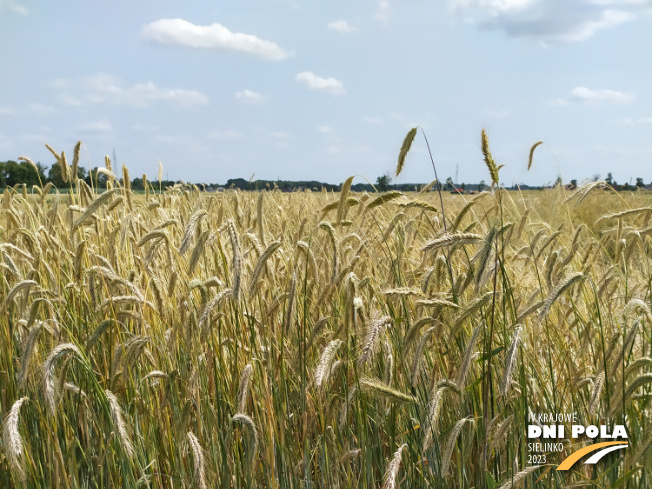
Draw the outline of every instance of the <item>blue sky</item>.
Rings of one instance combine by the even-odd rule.
[[[222,183],[231,178],[318,180],[337,184],[352,174],[372,180],[395,168],[398,151],[407,129],[420,124],[428,136],[441,179],[459,174],[458,182],[489,180],[480,152],[480,131],[485,127],[505,184],[552,182],[560,172],[565,181],[612,173],[619,183],[639,176],[652,182],[652,0],[373,0],[313,2],[290,0],[242,0],[235,2],[150,0],[113,2],[0,0],[0,161],[24,155],[48,165],[53,162],[43,143],[70,153],[76,140],[84,141],[81,164],[87,167],[103,166],[104,155],[116,153],[119,164],[125,163],[134,177],[144,173],[155,179],[161,161],[167,178]],[[428,182],[434,177],[422,137],[418,138],[397,182]],[[526,172],[529,147],[539,139],[545,142],[536,152],[533,170]]]

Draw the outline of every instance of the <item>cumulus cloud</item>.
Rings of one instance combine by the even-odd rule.
[[[245,89],[236,93],[235,96],[236,100],[244,103],[253,104],[258,104],[264,102],[264,98],[261,94],[251,90]]]
[[[547,102],[547,105],[560,107],[569,105],[571,103],[583,103],[587,105],[596,105],[601,103],[622,104],[630,104],[637,96],[632,93],[627,93],[610,89],[592,89],[582,86],[572,88],[569,97],[563,98],[559,98]]]
[[[344,87],[342,82],[332,77],[326,78],[318,76],[311,72],[303,72],[296,75],[296,79],[298,82],[303,84],[312,90],[321,90],[326,91],[334,95],[339,95],[344,93]]]
[[[391,7],[390,6],[389,0],[379,0],[378,5],[378,9],[375,15],[376,19],[382,22],[386,22],[389,20]]]
[[[17,2],[10,0],[0,0],[0,13],[7,11],[24,16],[28,16],[30,13],[29,9],[23,5]]]
[[[354,26],[350,25],[346,20],[339,20],[328,23],[328,29],[341,33],[348,33],[353,32],[357,30]]]
[[[586,40],[601,30],[612,28],[632,20],[652,4],[649,0],[451,0],[451,12],[484,30],[502,30],[508,37],[528,39],[544,43],[556,43]]]
[[[592,90],[586,87],[575,87],[571,93],[571,100],[588,103],[608,102],[615,103],[623,103],[621,104],[631,103],[634,99],[636,95],[609,89]]]
[[[117,78],[104,74],[99,74],[94,76],[77,80],[65,79],[59,79],[52,82],[52,87],[59,92],[59,100],[66,105],[80,106],[86,103],[125,105],[137,107],[147,107],[156,103],[164,103],[177,107],[185,108],[200,105],[205,105],[209,103],[209,99],[204,93],[195,90],[162,88],[150,81],[129,86],[124,84]]]
[[[143,26],[142,33],[144,38],[161,44],[212,49],[250,54],[266,59],[275,61],[282,60],[291,55],[273,42],[259,38],[255,35],[233,32],[217,22],[207,26],[196,25],[183,19],[176,19],[161,19]]]

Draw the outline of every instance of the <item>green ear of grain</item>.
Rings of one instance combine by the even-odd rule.
[[[396,169],[396,176],[399,176],[403,168],[406,156],[410,149],[416,135],[417,129],[416,127],[410,130],[405,137],[400,150],[398,159],[398,163]]]
[[[542,144],[543,144],[543,141],[537,141],[531,148],[529,153],[529,157],[527,169],[529,171],[532,165],[534,152],[537,147]]]

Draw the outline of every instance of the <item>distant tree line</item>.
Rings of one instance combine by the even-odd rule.
[[[28,187],[44,185],[50,182],[58,189],[70,188],[71,182],[63,182],[60,165],[56,163],[49,167],[39,163],[33,165],[25,161],[9,161],[0,162],[0,189],[24,184]],[[249,191],[278,189],[285,192],[306,190],[319,191],[323,189],[330,191],[337,191],[341,189],[341,184],[330,184],[317,181],[257,180],[253,181],[237,178],[228,180],[223,187],[215,183],[198,183],[199,188],[206,190],[215,190],[219,188],[232,188]],[[362,192],[387,191],[391,190],[408,191],[420,190],[426,184],[405,183],[392,185],[392,178],[388,173],[377,178],[375,184],[367,183],[356,183],[351,186],[351,191]],[[455,184],[450,176],[445,182],[436,182],[430,189],[454,192],[482,191],[489,188],[484,181],[474,184]],[[78,177],[94,188],[101,189],[106,188],[107,176],[98,172],[97,166],[89,171],[82,167],[77,167]],[[619,191],[635,190],[646,186],[642,178],[636,178],[636,184],[618,184],[609,172],[604,182]],[[168,188],[182,181],[163,180],[149,183],[154,190]],[[144,190],[143,178],[137,177],[130,182],[132,189],[136,191]],[[573,179],[568,186],[571,190],[579,185],[577,180]],[[523,185],[519,188],[542,189],[546,187],[533,187]],[[554,185],[562,185],[562,180],[559,176]],[[597,174],[593,180],[599,179]],[[518,188],[515,186],[507,188]]]

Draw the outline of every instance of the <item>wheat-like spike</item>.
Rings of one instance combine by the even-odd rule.
[[[78,165],[79,161],[82,142],[78,141],[74,146],[73,155],[73,159],[71,169],[71,183],[74,183],[73,179],[76,181],[78,177]]]
[[[437,435],[439,431],[439,415],[446,389],[451,389],[457,392],[459,392],[457,385],[453,382],[447,379],[445,379],[435,384],[428,406],[427,423],[425,427],[426,432],[422,446],[422,452],[425,453],[431,446],[434,435]]]
[[[3,423],[3,441],[5,454],[10,467],[21,481],[25,479],[25,471],[23,458],[23,441],[18,428],[19,417],[22,404],[30,399],[23,397],[13,404]]]
[[[505,440],[505,436],[510,426],[514,416],[512,414],[506,418],[503,422],[501,422],[495,430],[489,451],[491,452]]]
[[[482,128],[481,137],[481,148],[485,163],[489,171],[492,182],[492,186],[499,184],[499,176],[498,169],[490,151],[488,138],[485,130]]]
[[[539,320],[543,321],[549,312],[552,306],[559,297],[574,284],[584,279],[585,275],[581,272],[574,272],[559,282],[555,288],[545,301],[542,309],[539,315]]]
[[[75,230],[88,219],[103,205],[107,203],[112,196],[116,189],[109,189],[100,195],[91,203],[77,220],[73,224],[72,229]]]
[[[379,344],[381,337],[386,328],[392,324],[392,320],[390,316],[383,316],[383,317],[371,320],[368,324],[364,343],[358,362],[360,366],[370,359]]]
[[[238,413],[244,413],[245,411],[248,396],[250,380],[253,373],[253,368],[251,364],[247,364],[243,370],[241,376],[239,384],[237,397]]]
[[[111,327],[118,323],[112,318],[108,318],[102,321],[88,340],[86,344],[86,351],[88,352],[97,342],[102,335]]]
[[[397,486],[397,481],[396,481],[398,474],[402,458],[402,452],[407,446],[407,444],[403,444],[397,449],[392,458],[389,464],[385,473],[384,480],[384,489],[395,489]]]
[[[535,471],[541,467],[541,465],[536,465],[534,466],[530,466],[523,470],[515,474],[509,479],[504,482],[498,489],[511,489],[517,486],[520,481],[524,479]]]
[[[381,293],[389,298],[396,297],[400,297],[421,296],[422,294],[421,290],[417,288],[405,287],[402,287],[394,289],[387,289]]]
[[[344,218],[346,213],[346,206],[351,186],[354,176],[351,176],[343,183],[341,191],[340,198],[338,206],[337,219],[337,224],[340,224]]]
[[[406,156],[409,151],[414,140],[417,132],[417,126],[408,131],[403,141],[399,154],[398,159],[398,163],[396,169],[396,176],[399,176],[404,166]]]
[[[197,437],[192,432],[188,432],[186,436],[188,443],[193,454],[194,472],[194,480],[198,489],[207,489],[207,486],[205,474],[205,454]]]
[[[595,225],[602,221],[607,220],[614,219],[616,218],[621,219],[624,217],[633,215],[643,213],[647,214],[652,213],[652,207],[644,207],[640,208],[630,209],[606,215],[605,215],[596,220]]]
[[[506,356],[505,369],[504,375],[500,387],[500,391],[503,396],[505,396],[511,384],[511,380],[517,352],[517,348],[520,337],[521,327],[520,325],[517,325],[511,344]]]
[[[456,445],[457,439],[459,435],[464,424],[468,421],[473,422],[473,420],[469,418],[463,418],[458,421],[453,428],[448,436],[444,452],[442,457],[441,470],[442,477],[446,477],[448,473],[453,452]]]
[[[197,241],[192,253],[191,256],[188,267],[188,272],[191,276],[193,272],[202,255],[203,255],[205,246],[211,234],[211,233],[208,229],[202,233]]]
[[[437,213],[440,213],[439,209],[433,205],[423,201],[419,200],[413,200],[408,202],[395,202],[395,206],[396,205],[405,209],[413,208],[417,208],[426,210]]]
[[[611,367],[609,371],[608,377],[611,378],[615,375],[616,371],[622,367],[621,363],[628,352],[631,348],[634,343],[639,327],[640,321],[636,321],[632,326],[629,331],[623,343],[623,346],[619,353],[614,360]]]
[[[464,217],[477,202],[478,201],[474,199],[467,202],[457,215],[451,227],[452,231],[456,231],[460,225]]]
[[[493,226],[487,234],[485,238],[483,246],[474,258],[476,270],[475,282],[477,287],[479,287],[488,264],[493,248],[493,243],[498,231],[498,227]]]
[[[484,326],[484,321],[481,321],[475,329],[471,338],[469,342],[456,379],[456,384],[458,389],[462,390],[465,386],[464,384],[468,370],[469,369],[474,352],[475,346],[480,333]]]
[[[330,342],[328,346],[324,350],[321,356],[321,358],[315,372],[315,386],[320,387],[327,382],[330,375],[333,360],[339,348],[344,343],[339,338]]]
[[[403,196],[402,192],[395,190],[386,192],[376,198],[368,204],[366,206],[367,209],[375,208],[384,204],[399,197]]]
[[[543,144],[543,141],[538,141],[532,146],[530,150],[529,155],[527,170],[529,171],[531,168],[533,162],[533,158],[535,150],[539,145]]]
[[[232,265],[233,269],[232,292],[233,299],[237,301],[239,297],[241,279],[242,259],[242,255],[239,236],[236,229],[235,223],[232,218],[226,221],[226,227],[228,231],[233,254]]]
[[[600,394],[601,394],[605,379],[605,373],[603,370],[595,379],[593,384],[593,388],[591,396],[588,407],[588,413],[595,413],[600,399]]]
[[[275,241],[270,244],[259,258],[257,262],[250,280],[249,291],[249,295],[253,294],[254,290],[267,261],[272,255],[276,251],[281,247],[281,241]]]
[[[648,357],[643,357],[637,359],[633,362],[626,368],[624,378],[627,379],[634,373],[640,369],[652,366],[652,358]]]
[[[124,415],[117,398],[114,393],[108,390],[105,390],[105,394],[109,402],[109,408],[116,435],[119,439],[122,447],[126,454],[131,458],[133,457],[135,453],[127,425],[124,420]]]
[[[401,403],[416,403],[416,398],[388,386],[378,379],[374,379],[365,377],[359,380],[359,383],[362,388],[378,396],[386,398],[394,402]]]
[[[19,386],[23,386],[29,372],[29,367],[35,348],[39,336],[43,328],[43,322],[39,322],[30,329],[27,340],[24,346],[20,362],[20,370],[17,378]]]
[[[482,240],[484,238],[478,234],[470,233],[450,233],[438,238],[434,239],[426,243],[420,250],[424,252],[429,251],[433,251],[446,246],[470,244],[476,243]]]
[[[623,396],[622,389],[619,395],[614,395],[611,399],[611,403],[608,416],[613,416],[617,414],[626,402],[639,387],[652,382],[652,373],[648,373],[640,375],[632,381]]]
[[[28,289],[32,287],[38,286],[37,282],[33,280],[23,280],[15,285],[9,292],[3,305],[3,309],[7,307],[10,302],[15,298],[15,296],[23,290]]]
[[[185,228],[183,238],[179,248],[179,253],[183,255],[189,249],[193,237],[200,220],[208,214],[205,209],[199,209],[191,215]]]
[[[56,410],[57,395],[54,374],[54,369],[56,361],[62,356],[70,354],[75,354],[78,358],[82,359],[82,355],[77,346],[71,343],[64,343],[57,346],[52,350],[43,364],[42,368],[44,377],[43,380],[43,388],[45,401],[50,414],[54,415]]]
[[[258,445],[258,433],[255,425],[252,419],[247,415],[242,413],[238,413],[231,418],[231,425],[237,423],[241,423],[248,427],[250,434],[250,443],[247,451],[248,453],[247,459],[248,463],[248,468],[250,471],[253,467],[254,458],[256,454]]]

